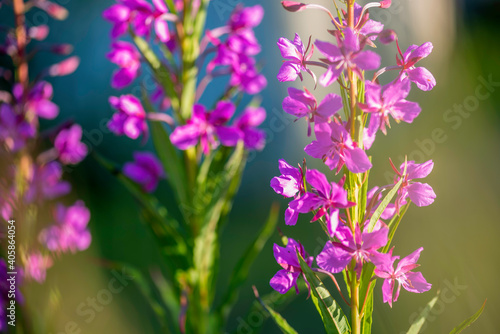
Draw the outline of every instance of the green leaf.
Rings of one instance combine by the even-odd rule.
[[[430,314],[431,311],[435,305],[439,298],[440,294],[439,290],[437,294],[432,300],[431,300],[421,312],[411,325],[408,331],[407,330],[407,334],[418,334],[425,323]]]
[[[164,169],[167,175],[167,181],[171,184],[177,198],[180,203],[187,203],[186,176],[184,166],[175,148],[170,141],[167,131],[161,123],[157,122],[151,122],[150,126],[153,143],[156,151]]]
[[[201,231],[194,244],[194,262],[198,277],[200,289],[200,303],[208,308],[213,298],[214,290],[216,266],[219,252],[218,235],[221,216],[236,190],[242,173],[242,167],[246,161],[243,143],[239,143],[233,154],[225,166],[223,176],[218,183],[216,194],[209,203]],[[237,183],[235,188],[235,182]]]
[[[255,296],[264,308],[269,313],[271,317],[280,329],[284,334],[298,334],[298,332],[292,328],[284,318],[270,307],[261,299],[255,286],[253,286]]]
[[[267,221],[255,238],[253,242],[249,246],[234,268],[227,291],[219,308],[220,316],[226,320],[237,298],[239,290],[243,283],[246,279],[252,265],[264,246],[275,230],[278,221],[279,213],[279,204],[274,203],[271,208]]]
[[[486,303],[487,300],[485,300],[481,308],[474,314],[469,318],[464,321],[450,332],[450,334],[456,334],[460,333],[465,329],[468,327],[477,320],[482,313],[485,307]]]
[[[347,319],[341,308],[333,298],[320,279],[312,270],[305,261],[297,249],[297,254],[302,270],[311,286],[312,295],[311,296],[316,307],[322,318],[327,334],[341,334],[350,333],[351,331],[348,320]]]
[[[362,185],[359,199],[358,203],[359,203],[357,206],[359,211],[358,212],[360,219],[359,221],[363,222],[366,209],[367,201],[368,183],[370,170],[369,170],[363,174],[364,182]],[[371,157],[369,157],[370,162],[372,161]]]
[[[375,211],[371,217],[366,231],[371,232],[380,218],[380,217],[392,199],[399,189],[403,181],[402,177],[393,187],[385,197]]]
[[[364,334],[370,334],[372,333],[371,329],[373,322],[373,306],[374,300],[373,295],[373,291],[375,284],[373,281],[369,289],[363,312],[365,314],[364,315],[361,321],[361,333]]]

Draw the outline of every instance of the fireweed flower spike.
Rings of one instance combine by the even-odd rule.
[[[370,169],[372,165],[363,149],[359,148],[356,143],[352,141],[349,133],[344,126],[339,124],[335,121],[328,123],[319,123],[315,125],[316,140],[305,147],[305,152],[315,158],[322,159],[331,170],[335,169],[337,175],[345,164],[349,171],[356,173],[362,173]]]
[[[308,255],[301,244],[293,239],[289,238],[286,247],[281,247],[276,244],[275,243],[273,249],[275,258],[279,265],[283,266],[283,269],[279,270],[270,281],[270,284],[273,289],[282,294],[286,293],[293,287],[295,288],[297,295],[299,292],[297,281],[298,277],[303,274],[297,255],[297,249],[308,265],[311,266],[314,260],[314,257]]]
[[[426,281],[421,272],[413,272],[412,270],[418,267],[417,261],[423,248],[419,248],[414,252],[401,260],[399,262],[395,270],[394,269],[394,262],[400,257],[398,256],[392,257],[392,248],[388,254],[382,254],[378,256],[374,260],[376,267],[374,272],[376,276],[385,279],[382,287],[383,299],[384,303],[389,303],[390,307],[392,307],[392,303],[397,301],[401,287],[410,292],[419,293],[425,292],[430,290],[432,285]],[[398,286],[395,292],[394,290],[396,282]]]
[[[145,152],[134,152],[134,162],[129,162],[124,165],[123,170],[124,175],[125,175],[135,182],[141,185],[145,192],[153,192],[157,187],[159,180],[164,177],[164,172],[160,162],[153,153]]]
[[[426,162],[421,164],[417,164],[413,161],[407,162],[406,170],[406,174],[402,175],[405,167],[404,162],[400,167],[399,171],[393,167],[397,174],[395,178],[395,183],[399,182],[400,179],[403,178],[403,182],[400,188],[399,188],[396,200],[396,208],[398,212],[401,207],[407,203],[406,199],[409,197],[411,201],[420,207],[429,205],[433,203],[436,196],[431,186],[425,183],[415,182],[411,180],[418,179],[426,177],[430,174],[433,168],[434,164],[432,160]]]
[[[363,78],[362,70],[374,70],[378,68],[381,60],[379,55],[371,51],[363,51],[363,44],[361,44],[359,38],[351,28],[344,29],[344,39],[337,37],[337,45],[322,41],[316,41],[315,44],[319,51],[326,56],[325,62],[328,66],[327,70],[319,79],[320,84],[326,87],[338,79],[341,73],[349,69],[353,71],[359,78]]]
[[[277,76],[278,80],[282,82],[289,81],[295,81],[298,76],[302,82],[303,79],[302,71],[309,73],[316,82],[315,74],[311,70],[307,68],[307,62],[312,57],[314,50],[314,44],[312,46],[310,38],[307,48],[305,48],[299,35],[295,33],[295,39],[291,41],[285,38],[280,38],[277,44],[282,55],[285,59],[281,67]]]
[[[282,175],[273,178],[270,185],[276,193],[288,197],[292,197],[296,199],[305,194],[304,179],[304,171],[302,167],[298,168],[293,167],[284,160],[282,158],[279,162],[279,169]],[[285,223],[288,225],[295,225],[297,221],[299,212],[293,209],[289,206],[285,212]]]
[[[318,123],[327,122],[331,116],[332,116],[343,107],[341,97],[335,94],[331,93],[325,96],[318,106],[316,98],[305,87],[303,91],[289,86],[288,91],[289,95],[283,101],[282,105],[284,111],[299,118],[305,117],[308,123],[308,136],[311,136],[311,123],[314,122]]]
[[[318,210],[312,220],[314,222],[325,215],[326,224],[332,236],[334,234],[339,223],[339,209],[345,209],[353,206],[357,203],[349,202],[347,198],[347,192],[343,187],[345,179],[341,179],[339,183],[329,182],[324,174],[316,170],[307,170],[306,175],[306,180],[313,189],[302,196],[290,202],[290,208],[300,213],[307,213]]]
[[[407,123],[412,123],[415,118],[419,115],[421,109],[418,103],[405,100],[411,90],[411,85],[408,79],[391,83],[382,88],[380,85],[367,81],[365,84],[366,89],[365,98],[366,103],[359,103],[358,105],[365,113],[371,113],[371,116],[368,131],[371,134],[375,134],[379,129],[385,134],[387,134],[386,126],[390,128],[389,114],[397,122],[403,121]]]
[[[351,230],[346,226],[342,225],[338,227],[335,236],[341,241],[335,242],[328,241],[320,254],[316,258],[317,263],[320,268],[333,273],[338,273],[344,270],[351,262],[354,258],[356,265],[355,270],[359,279],[364,262],[371,262],[372,258],[381,254],[377,250],[386,245],[388,241],[388,235],[389,229],[385,226],[371,233],[361,231],[359,224],[355,225],[355,234],[353,235]]]

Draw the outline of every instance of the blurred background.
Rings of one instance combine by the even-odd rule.
[[[500,112],[500,47],[498,35],[500,18],[500,1],[489,0],[394,0],[390,10],[371,12],[371,18],[398,32],[401,48],[430,41],[434,44],[434,53],[420,63],[433,73],[439,85],[427,94],[414,88],[408,99],[419,102],[423,111],[412,125],[402,124],[392,127],[387,136],[379,135],[370,153],[375,166],[371,173],[371,186],[387,184],[388,156],[399,163],[405,155],[418,162],[435,160],[434,172],[425,180],[436,190],[437,198],[433,205],[425,208],[411,207],[400,227],[395,240],[395,253],[405,256],[422,245],[421,271],[434,288],[422,296],[403,291],[392,309],[381,301],[380,285],[377,286],[373,333],[400,333],[406,330],[422,307],[441,289],[449,288],[445,298],[441,297],[435,313],[424,333],[449,333],[453,327],[473,314],[488,297],[486,311],[467,333],[500,333],[496,312],[500,307],[499,265],[500,205]],[[91,248],[84,252],[63,257],[48,273],[47,282],[41,286],[32,284],[27,292],[34,321],[45,321],[54,334],[65,333],[68,322],[75,322],[82,333],[155,333],[156,324],[151,309],[132,281],[106,305],[96,311],[92,320],[78,313],[79,306],[98,295],[114,276],[102,261],[129,262],[142,269],[154,267],[157,260],[151,237],[142,228],[133,199],[116,180],[89,157],[68,176],[75,186],[74,196],[84,200],[92,213],[90,228],[94,239]],[[263,70],[270,84],[261,96],[269,116],[264,125],[268,134],[268,143],[264,151],[253,156],[248,166],[228,224],[223,233],[220,287],[224,286],[243,249],[265,220],[272,202],[279,201],[284,212],[288,201],[275,194],[269,186],[271,178],[279,174],[277,160],[283,158],[295,166],[306,156],[302,149],[308,142],[305,123],[286,116],[280,107],[289,84],[279,84],[276,76],[282,60],[276,45],[279,36],[291,39],[297,31],[305,41],[310,34],[314,38],[327,39],[326,29],[331,27],[327,16],[320,12],[286,13],[278,0],[213,0],[209,13],[209,28],[223,25],[236,5],[240,3],[248,6],[260,3],[267,10],[263,22],[255,31],[262,45]],[[53,79],[54,101],[62,108],[58,120],[72,118],[83,126],[85,138],[91,149],[120,163],[131,160],[133,150],[144,149],[137,142],[107,133],[105,124],[113,113],[107,101],[109,96],[123,94],[110,88],[110,79],[115,66],[104,57],[110,48],[110,24],[101,19],[101,12],[115,2],[110,0],[55,0],[70,11],[69,19],[61,22],[43,19],[35,14],[30,19],[37,24],[47,23],[52,28],[48,41],[73,43],[82,64],[72,76]],[[269,280],[279,268],[273,257],[272,242],[280,242],[277,232],[257,260],[232,314],[229,329],[239,328],[241,333],[253,333],[254,328],[262,328],[262,333],[278,333],[276,326],[260,317],[247,318],[248,305],[254,299],[250,285],[256,285],[262,295],[270,291]],[[311,301],[302,293],[292,304],[275,306],[299,333],[323,333],[321,321]],[[296,227],[287,227],[282,220],[279,226],[285,234],[302,242],[311,255],[318,255],[325,242],[320,226],[308,223],[308,217],[301,217]],[[383,66],[392,64],[396,53],[395,44],[377,49],[383,56]],[[59,305],[59,312],[47,316],[39,306],[48,302]],[[49,56],[36,58],[31,65],[33,73],[47,65]],[[321,162],[308,159],[308,166],[327,172]],[[307,75],[305,81],[293,83],[297,87],[314,87]],[[170,196],[161,186],[159,192],[165,201]],[[124,92],[138,93],[139,83]],[[332,1],[317,1],[333,10]],[[8,7],[2,7],[0,13],[6,18]],[[318,88],[318,97],[328,91]],[[53,126],[53,122],[42,123],[43,127]],[[390,74],[381,80],[391,80]]]

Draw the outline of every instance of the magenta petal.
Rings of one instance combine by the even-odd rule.
[[[409,196],[412,202],[414,202],[417,206],[421,207],[423,206],[427,206],[433,203],[436,196],[431,186],[427,184],[423,184],[419,182],[414,182],[416,183],[411,184],[406,187]]]
[[[323,197],[329,197],[332,188],[325,175],[317,170],[311,169],[306,171],[306,179],[309,184],[317,191],[318,191],[319,195]]]
[[[352,255],[347,252],[343,249],[334,245],[329,241],[325,245],[321,253],[316,257],[316,261],[319,267],[322,269],[332,273],[339,273],[349,264],[352,259]]]
[[[297,79],[298,75],[298,69],[296,64],[292,62],[288,61],[287,61],[282,64],[282,65],[277,76],[278,80],[281,82],[295,81]]]
[[[111,84],[112,88],[117,89],[122,89],[126,87],[132,83],[135,79],[137,76],[137,72],[136,70],[132,70],[128,68],[121,68],[113,73]]]
[[[177,127],[170,135],[170,139],[173,145],[182,150],[185,150],[197,144],[200,136],[201,135],[199,127],[197,124],[189,124]]]
[[[431,42],[426,42],[421,45],[413,50],[408,61],[408,62],[413,63],[414,63],[426,57],[432,52],[433,48],[433,46]]]
[[[343,106],[341,97],[335,94],[329,94],[325,96],[325,97],[321,102],[318,107],[316,111],[316,113],[320,115],[325,118],[327,118],[335,114]]]
[[[424,178],[428,176],[431,172],[433,170],[434,164],[432,160],[429,160],[425,162],[420,164],[417,164],[413,161],[408,161],[407,164],[406,172],[408,175],[408,179],[415,179]],[[402,163],[399,170],[403,171],[404,169],[404,163]]]
[[[300,101],[296,100],[289,96],[287,96],[283,101],[282,106],[284,111],[294,116],[299,117],[303,117],[307,116],[309,112],[310,112],[308,107]]]
[[[168,24],[167,22],[159,18],[157,20],[156,18],[154,25],[156,34],[159,40],[164,43],[168,42],[170,39],[170,34]]]
[[[284,294],[289,291],[292,287],[296,285],[296,281],[300,273],[292,273],[282,269],[277,272],[270,281],[270,284],[272,288],[282,294]]]
[[[217,126],[219,127],[216,127],[216,132],[219,139],[221,143],[225,146],[232,147],[236,146],[238,142],[241,138],[241,133],[237,128],[221,126]]]
[[[380,65],[381,61],[381,56],[376,53],[372,51],[361,51],[354,60],[354,63],[360,68],[364,70],[373,70],[377,69]]]
[[[297,247],[300,248],[299,244],[293,239],[289,239],[288,245],[285,247],[281,247],[274,243],[273,250],[274,256],[278,264],[288,271],[300,271],[300,265],[297,258],[296,249]]]
[[[404,270],[404,269],[409,266],[416,264],[420,256],[420,254],[423,250],[423,247],[420,247],[412,253],[399,261],[398,266],[397,264],[396,272],[400,272],[404,273],[408,271],[412,269]]]
[[[315,44],[318,50],[326,56],[329,60],[333,62],[338,60],[342,58],[343,56],[339,48],[335,45],[328,42],[317,40]]]
[[[421,272],[408,272],[406,275],[407,280],[409,284],[402,285],[407,291],[417,293],[422,293],[430,290],[432,286],[432,284],[428,283],[423,276]]]
[[[154,6],[156,10],[162,13],[167,13],[168,11],[168,9],[166,5],[164,0],[152,0]]]
[[[126,6],[118,4],[115,4],[110,7],[103,12],[103,16],[105,19],[114,23],[123,22],[129,19],[130,13],[130,9]]]
[[[382,228],[376,231],[369,233],[363,233],[363,249],[370,250],[376,250],[386,245],[388,241],[388,237],[389,229],[386,227],[382,227]]]
[[[402,100],[393,105],[391,112],[392,116],[397,120],[402,120],[407,123],[412,123],[415,118],[420,114],[421,110],[419,103]]]
[[[287,208],[285,212],[285,224],[291,226],[292,226],[296,225],[298,218],[298,216],[299,212],[294,210],[291,208]]]
[[[35,111],[38,116],[42,118],[49,119],[53,119],[57,116],[59,112],[59,108],[56,104],[51,101],[47,100],[42,100],[36,103]]]
[[[326,87],[333,83],[339,77],[343,70],[342,67],[338,68],[333,67],[335,66],[330,66],[324,74],[320,76],[319,82],[322,86]]]
[[[394,286],[395,281],[392,279],[385,279],[383,285],[382,284],[383,302],[385,303],[389,303],[389,305],[392,309],[393,298],[393,294]]]
[[[436,81],[432,73],[425,68],[421,67],[418,67],[411,70],[408,70],[407,72],[410,80],[416,84],[418,88],[424,91],[429,91],[433,89],[436,84]]]
[[[291,209],[295,210],[300,213],[307,213],[312,211],[316,209],[322,204],[322,200],[315,194],[310,193],[306,193],[301,197],[290,202],[289,205]]]
[[[228,121],[233,115],[235,111],[235,107],[233,103],[229,101],[219,101],[216,106],[216,107],[209,115],[209,122],[214,125],[222,125]]]
[[[344,157],[345,163],[349,171],[353,173],[363,173],[370,169],[372,165],[365,152],[362,148],[355,147],[350,149],[345,149],[344,153]]]

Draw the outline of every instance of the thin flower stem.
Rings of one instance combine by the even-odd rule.
[[[313,268],[312,270],[316,272],[322,273],[328,275],[334,283],[341,296],[344,301],[349,307],[351,306],[344,296],[336,279],[333,274],[329,272],[319,268]]]

